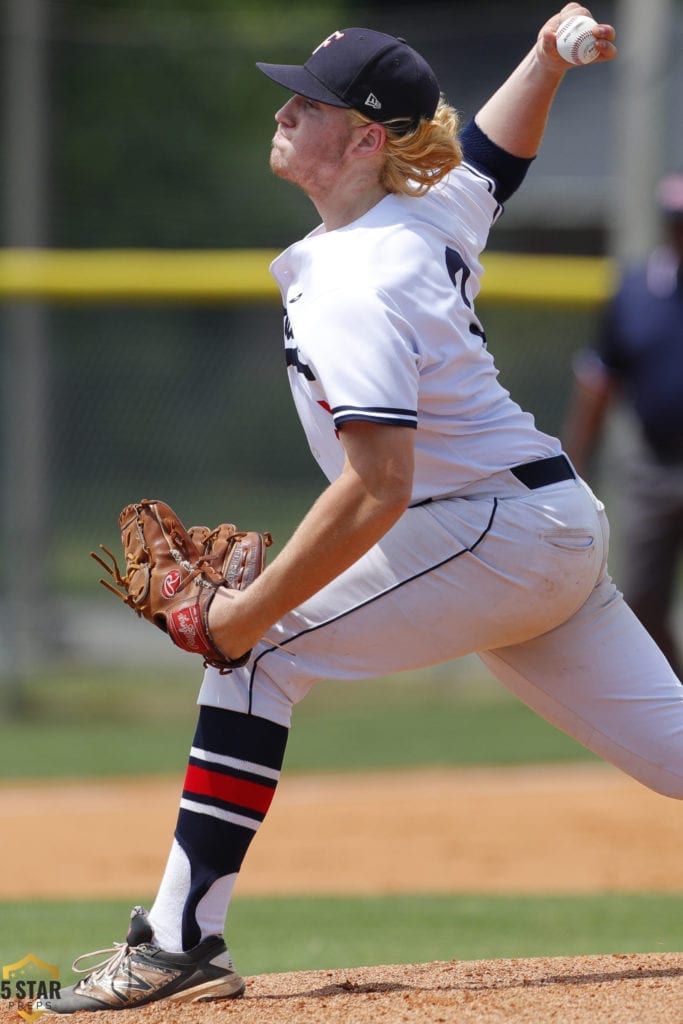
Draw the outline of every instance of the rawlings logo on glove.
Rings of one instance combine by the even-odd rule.
[[[171,508],[161,501],[144,499],[123,509],[118,519],[127,572],[122,575],[115,557],[109,549],[100,544],[111,565],[95,552],[90,554],[115,582],[100,579],[100,583],[131,607],[137,615],[145,618],[170,636],[171,640],[181,649],[202,655],[205,663],[227,672],[248,662],[251,650],[235,661],[227,658],[215,644],[208,627],[208,611],[219,587],[243,590],[264,570],[266,549],[272,542],[270,534],[239,531],[233,524],[221,524],[213,530],[203,526],[186,529]]]

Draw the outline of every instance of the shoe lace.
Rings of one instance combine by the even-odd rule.
[[[73,972],[80,974],[99,974],[103,976],[115,974],[132,949],[127,942],[115,942],[112,947],[98,950],[82,954],[75,959],[72,965]],[[100,960],[85,967],[78,966],[83,962],[91,960],[95,957],[105,957]]]

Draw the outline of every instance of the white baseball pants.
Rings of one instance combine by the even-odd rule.
[[[292,706],[303,698],[316,680],[366,678],[433,665],[475,652],[505,686],[540,715],[647,786],[669,796],[683,798],[683,688],[664,657],[632,613],[606,573],[608,528],[603,508],[583,482],[571,479],[530,491],[507,470],[454,497],[409,509],[382,540],[341,576],[278,623],[268,634],[281,648],[261,642],[248,665],[225,676],[207,669],[198,703],[257,715],[289,726]]]

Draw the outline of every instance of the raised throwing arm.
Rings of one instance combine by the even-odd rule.
[[[556,91],[567,71],[574,67],[559,55],[556,45],[556,30],[564,20],[574,15],[591,15],[589,9],[577,3],[570,3],[546,22],[539,32],[536,43],[504,83],[483,106],[475,117],[477,125],[494,143],[515,156],[532,159],[538,152]],[[610,24],[599,24],[594,30],[599,55],[594,63],[611,61],[618,54],[614,44],[615,30]]]

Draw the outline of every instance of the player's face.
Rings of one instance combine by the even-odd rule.
[[[276,113],[277,130],[273,138],[269,164],[275,174],[297,185],[312,196],[331,188],[339,179],[353,134],[346,110],[309,100],[296,94]]]

